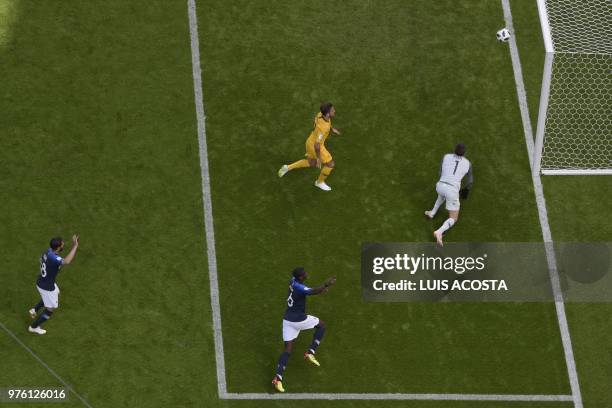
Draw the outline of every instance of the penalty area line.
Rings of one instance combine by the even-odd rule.
[[[202,186],[202,192],[208,267],[213,325],[217,380],[219,397],[223,398],[227,391],[224,353],[221,320],[215,241],[208,157],[203,99],[201,70],[199,44],[198,27],[195,0],[187,0],[191,51],[192,57],[192,68],[194,95],[197,120],[197,129]]]
[[[564,402],[573,401],[573,396],[569,395],[535,395],[501,394],[418,394],[396,393],[287,393],[279,394],[257,393],[226,393],[224,399],[245,400],[421,400],[444,401],[506,401],[529,402]]]

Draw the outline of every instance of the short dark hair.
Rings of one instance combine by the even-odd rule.
[[[61,247],[63,240],[61,237],[55,237],[51,239],[49,244],[51,249],[55,250]]]
[[[304,267],[296,267],[292,272],[292,276],[297,279],[304,275],[305,271]]]
[[[454,153],[458,156],[464,156],[466,149],[464,143],[458,143],[455,147]]]
[[[333,105],[332,103],[327,102],[321,104],[320,109],[321,114],[325,116],[326,115],[330,112]]]

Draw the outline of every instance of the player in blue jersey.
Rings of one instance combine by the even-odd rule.
[[[35,320],[28,328],[29,332],[42,335],[47,332],[39,326],[52,316],[53,312],[59,305],[59,288],[55,282],[61,266],[70,264],[73,260],[76,254],[78,246],[78,235],[73,235],[72,239],[73,245],[66,258],[60,258],[59,253],[64,249],[64,241],[59,237],[52,238],[50,242],[50,247],[41,255],[40,262],[40,273],[37,280],[36,285],[42,299],[29,311],[31,318]],[[45,309],[37,318],[37,313],[44,307]]]
[[[293,277],[289,283],[289,291],[287,301],[287,306],[283,321],[283,339],[285,348],[278,361],[277,371],[272,383],[277,391],[284,392],[282,381],[284,371],[292,350],[294,341],[302,330],[315,328],[313,339],[309,349],[304,355],[304,359],[316,366],[321,366],[315,357],[315,352],[323,337],[326,327],[324,322],[315,316],[307,315],[305,311],[306,305],[306,297],[312,295],[317,295],[327,292],[328,288],[335,283],[336,277],[328,278],[323,285],[317,288],[310,288],[303,284],[308,276],[304,268],[299,267],[294,269],[292,273]]]

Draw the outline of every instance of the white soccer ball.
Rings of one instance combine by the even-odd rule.
[[[510,33],[508,29],[507,28],[503,28],[496,33],[496,37],[499,42],[507,42],[510,38]]]

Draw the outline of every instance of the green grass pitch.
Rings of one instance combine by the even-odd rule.
[[[459,138],[466,143],[475,174],[474,188],[448,241],[540,241],[541,235],[508,48],[495,42],[495,32],[505,24],[499,0],[435,1],[369,0],[321,1],[199,0],[197,5],[228,392],[268,392],[282,343],[280,330],[289,271],[299,264],[309,269],[313,285],[334,274],[339,282],[327,295],[310,299],[307,310],[325,320],[329,328],[318,354],[323,367],[317,370],[304,364],[299,353],[310,342],[310,332],[302,333],[287,369],[284,382],[289,392],[569,394],[570,389],[554,304],[498,304],[364,303],[358,279],[362,241],[429,241],[441,218],[426,222],[421,213],[432,204],[439,160]],[[0,170],[1,212],[0,320],[94,407],[224,407],[422,407],[426,408],[571,407],[570,403],[375,401],[240,401],[218,400],[206,253],[187,6],[186,1],[89,1],[35,2],[0,0]],[[555,240],[612,241],[607,198],[612,190],[611,177],[545,177],[544,184],[552,232]],[[612,307],[608,304],[567,304],[567,312],[585,407],[606,407],[612,397],[608,384],[612,367]],[[61,306],[40,338],[27,333],[27,311],[36,300],[37,258],[51,236],[80,233],[82,242],[75,262],[60,273]],[[318,172],[307,168],[278,179],[276,169],[299,158],[319,102],[330,99],[337,106],[335,125],[344,133],[327,143],[337,165],[328,181],[334,190],[327,195],[311,186]],[[512,7],[532,121],[536,121],[543,60],[543,49],[535,1],[513,0]],[[58,386],[59,382],[6,333],[0,329],[0,386]],[[61,407],[84,406],[74,397]]]

